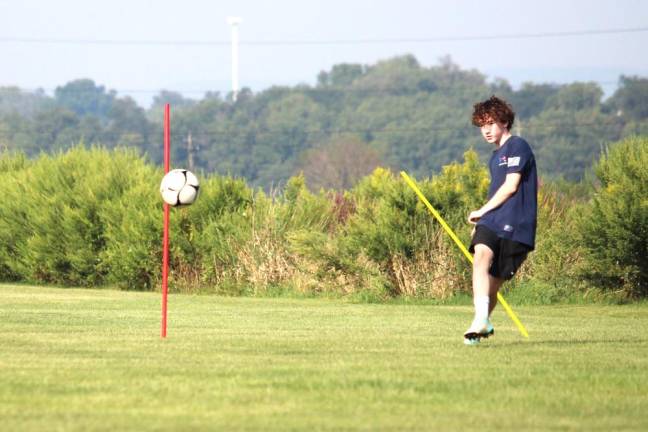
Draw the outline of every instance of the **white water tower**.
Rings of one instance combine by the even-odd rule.
[[[231,40],[232,62],[231,66],[232,76],[232,95],[233,101],[236,101],[239,90],[239,73],[238,69],[239,57],[238,53],[239,39],[239,26],[242,21],[241,17],[228,17],[227,21],[231,28]]]

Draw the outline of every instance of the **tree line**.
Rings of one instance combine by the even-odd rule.
[[[447,57],[432,67],[424,67],[410,54],[367,65],[339,64],[319,74],[315,85],[276,86],[257,93],[244,88],[234,101],[231,94],[208,93],[200,100],[189,99],[174,91],[161,91],[148,109],[141,108],[131,97],[122,97],[89,79],[75,80],[57,88],[51,96],[42,91],[27,92],[15,87],[0,88],[0,149],[21,152],[32,158],[42,153],[55,154],[80,144],[97,145],[109,149],[125,147],[132,148],[156,165],[162,161],[162,107],[166,102],[172,104],[172,164],[199,171],[244,178],[250,185],[268,190],[283,185],[291,176],[303,172],[309,188],[347,189],[378,166],[407,171],[417,176],[430,176],[452,161],[459,160],[467,149],[474,148],[484,161],[490,151],[470,122],[471,104],[495,94],[510,101],[518,114],[513,133],[524,135],[534,148],[542,177],[581,180],[607,144],[631,135],[648,135],[648,78],[620,76],[616,92],[604,101],[602,88],[594,82],[577,82],[569,84],[526,83],[516,90],[504,79],[490,80],[479,71],[462,69]]]

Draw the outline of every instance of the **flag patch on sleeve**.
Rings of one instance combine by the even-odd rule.
[[[508,160],[508,167],[514,167],[519,166],[520,162],[520,157],[509,157]]]

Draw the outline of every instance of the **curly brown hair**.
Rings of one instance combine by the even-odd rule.
[[[475,126],[480,127],[487,123],[490,119],[500,123],[504,124],[508,130],[511,130],[515,119],[515,113],[509,103],[493,95],[487,100],[475,104],[472,116],[472,124]]]

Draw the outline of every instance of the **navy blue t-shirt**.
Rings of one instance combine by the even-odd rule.
[[[488,193],[489,200],[504,183],[507,173],[521,173],[521,179],[517,191],[500,206],[488,212],[478,221],[477,225],[483,225],[495,232],[498,237],[512,240],[534,248],[537,219],[537,188],[538,184],[535,157],[528,143],[520,137],[512,136],[498,149],[494,151],[489,162],[491,181]]]

